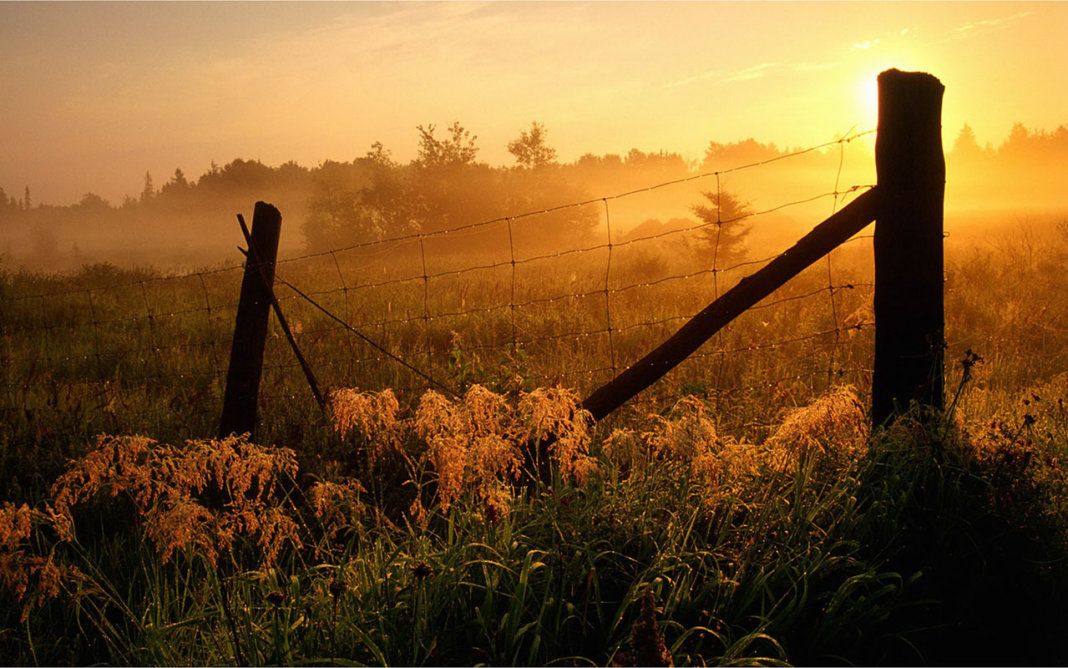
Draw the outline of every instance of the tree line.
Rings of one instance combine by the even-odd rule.
[[[496,167],[479,160],[478,137],[456,121],[443,129],[431,124],[417,126],[417,157],[402,165],[383,144],[375,142],[364,155],[347,162],[325,161],[311,169],[290,161],[274,168],[255,160],[236,159],[190,180],[179,168],[160,184],[147,172],[140,194],[115,205],[90,191],[71,206],[54,206],[34,201],[29,186],[17,197],[0,189],[0,228],[21,222],[36,224],[46,237],[50,231],[77,228],[86,234],[97,228],[152,225],[164,220],[182,220],[193,234],[211,233],[211,220],[232,223],[233,215],[260,198],[274,202],[290,220],[299,220],[305,250],[320,251],[417,233],[432,234],[476,223],[598,198],[658,183],[780,157],[794,150],[750,139],[726,143],[710,141],[700,161],[688,161],[677,153],[631,149],[627,154],[584,155],[571,162],[561,162],[544,125],[534,121],[506,145],[515,163]],[[1052,198],[1062,196],[1057,169],[1068,156],[1068,130],[1063,125],[1053,132],[1031,131],[1018,123],[1000,146],[980,146],[971,128],[965,124],[947,154],[951,177],[983,195],[992,183],[1025,183],[1028,194],[1038,190]],[[708,236],[715,237],[721,259],[744,254],[747,202],[728,190],[708,190],[688,208],[694,220],[717,224]],[[597,231],[600,213],[596,206],[565,208],[539,216],[531,225],[517,226],[513,242],[531,247],[564,238],[572,245],[586,242]],[[790,178],[800,183],[810,174],[824,181],[843,157],[836,146],[790,159]],[[856,143],[846,145],[845,151],[867,151]],[[1043,182],[1041,166],[1050,167]]]

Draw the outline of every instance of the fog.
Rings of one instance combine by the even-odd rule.
[[[242,261],[237,247],[244,244],[235,214],[242,213],[249,221],[257,199],[274,203],[283,214],[282,258],[321,252],[379,240],[458,230],[475,230],[435,245],[440,253],[484,252],[490,246],[510,243],[513,255],[530,255],[656,236],[746,214],[746,236],[738,251],[755,258],[778,252],[875,180],[872,134],[805,151],[755,141],[708,142],[703,159],[689,162],[676,153],[632,150],[625,154],[587,154],[572,162],[559,163],[544,126],[534,123],[507,146],[516,162],[493,166],[480,161],[476,136],[458,123],[444,129],[419,126],[418,158],[402,165],[379,143],[349,162],[324,162],[312,168],[290,162],[272,167],[255,160],[237,159],[192,178],[178,169],[168,176],[147,174],[138,194],[116,204],[89,192],[74,206],[56,206],[34,200],[32,189],[0,191],[0,266],[4,271],[69,272],[87,264],[105,263],[179,271]],[[966,125],[947,149],[946,230],[954,242],[979,241],[1023,223],[1041,226],[1068,218],[1068,202],[1062,170],[1068,156],[1068,130],[1063,126],[1051,132],[1017,126],[999,144],[982,147]],[[482,222],[507,219],[511,237],[476,233]],[[689,252],[665,242],[661,253]],[[720,197],[730,197],[730,210],[714,206]]]

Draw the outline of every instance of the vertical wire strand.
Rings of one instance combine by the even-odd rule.
[[[422,265],[423,293],[423,314],[428,373],[433,373],[433,363],[430,328],[429,301],[429,275],[427,269],[426,255],[425,251],[424,236],[420,234],[419,238],[420,252]]]
[[[512,217],[506,218],[509,243],[510,273],[510,288],[509,307],[511,334],[511,339],[512,353],[518,356],[518,343],[516,317],[516,290],[517,274],[513,234]]]
[[[102,369],[102,360],[100,352],[100,335],[96,311],[92,296],[92,289],[86,289],[86,293],[93,333],[93,340],[94,354],[99,373]]]
[[[163,370],[163,362],[159,342],[157,330],[156,315],[151,307],[145,283],[145,281],[139,281],[148,321],[152,348],[157,364],[157,370],[156,377],[161,377]]]
[[[203,273],[197,275],[200,283],[205,305],[205,311],[206,329],[209,333],[209,346],[211,351],[211,357],[215,375],[221,377],[224,372],[221,366],[218,354],[216,337],[210,335],[212,331],[212,309],[210,297]]]
[[[352,320],[354,316],[351,301],[350,291],[345,278],[335,251],[331,250],[330,255],[338,275],[343,292],[345,306],[346,320]],[[349,354],[346,367],[346,375],[351,378],[355,376],[355,361],[358,355],[355,343],[351,337],[343,337],[348,346]]]
[[[609,204],[606,197],[603,201],[605,209],[606,228],[607,240],[607,258],[604,285],[604,292],[606,327],[608,338],[611,367],[613,376],[615,376],[618,370],[615,351],[610,302],[610,279],[612,263],[613,245],[611,230],[611,221]]]
[[[834,330],[834,338],[828,362],[827,377],[827,389],[829,390],[834,384],[834,369],[837,358],[837,349],[840,342],[840,330],[833,278],[832,256],[834,249],[826,254],[826,264],[828,287],[828,292]],[[844,138],[838,142],[839,152],[839,161],[834,184],[832,206],[832,215],[836,212],[839,200],[839,194],[840,180],[844,163]]]
[[[721,179],[721,174],[718,170],[715,174],[716,182],[716,199],[715,203],[716,221],[716,235],[714,244],[712,268],[713,286],[713,294],[715,300],[719,298],[719,278],[718,258],[722,232],[722,211],[723,195]],[[717,375],[717,384],[722,385],[724,375],[727,362],[726,355],[723,351],[723,341],[724,333],[723,328],[715,334],[716,345],[721,352],[718,356]]]

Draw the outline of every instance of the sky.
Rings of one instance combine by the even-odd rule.
[[[931,72],[947,86],[942,115],[947,149],[964,122],[972,126],[982,143],[1003,141],[1014,123],[1048,131],[1068,122],[1068,2],[431,2],[16,2],[0,0],[0,188],[19,197],[28,186],[35,202],[69,205],[91,191],[115,203],[141,191],[147,170],[159,186],[179,167],[190,179],[236,158],[315,166],[326,160],[352,161],[380,140],[401,163],[415,158],[419,125],[460,123],[478,137],[479,159],[494,165],[513,164],[506,143],[538,120],[563,161],[594,154],[665,150],[699,160],[709,142],[751,138],[785,147],[805,147],[876,126],[876,74],[890,67]]]

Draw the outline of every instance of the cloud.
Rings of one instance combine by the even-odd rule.
[[[955,32],[964,33],[971,31],[977,31],[986,28],[994,28],[1022,18],[1034,15],[1034,11],[1030,11],[993,19],[983,20],[957,27]]]
[[[853,48],[867,50],[880,43],[879,39],[874,40],[867,40],[863,42],[857,42],[853,43]]]
[[[754,66],[736,71],[722,78],[720,82],[727,83],[752,80],[762,78],[771,72],[782,67],[779,63],[765,63],[763,64]]]
[[[766,63],[754,66],[730,72],[722,72],[718,70],[711,70],[662,85],[664,89],[684,86],[701,81],[712,80],[716,83],[731,83],[759,79],[776,69],[784,66],[777,63]]]
[[[673,88],[687,85],[701,81],[712,80],[716,83],[730,83],[760,79],[775,70],[787,66],[777,63],[766,63],[729,72],[723,72],[716,70],[710,70],[702,73],[665,84],[662,88]]]
[[[755,80],[769,76],[794,73],[821,72],[836,68],[838,62],[810,63],[806,62],[796,63],[779,63],[771,62],[752,66],[732,71],[724,72],[717,70],[712,70],[665,84],[662,88],[672,88],[679,87],[702,81],[711,80],[716,84],[735,83]]]

